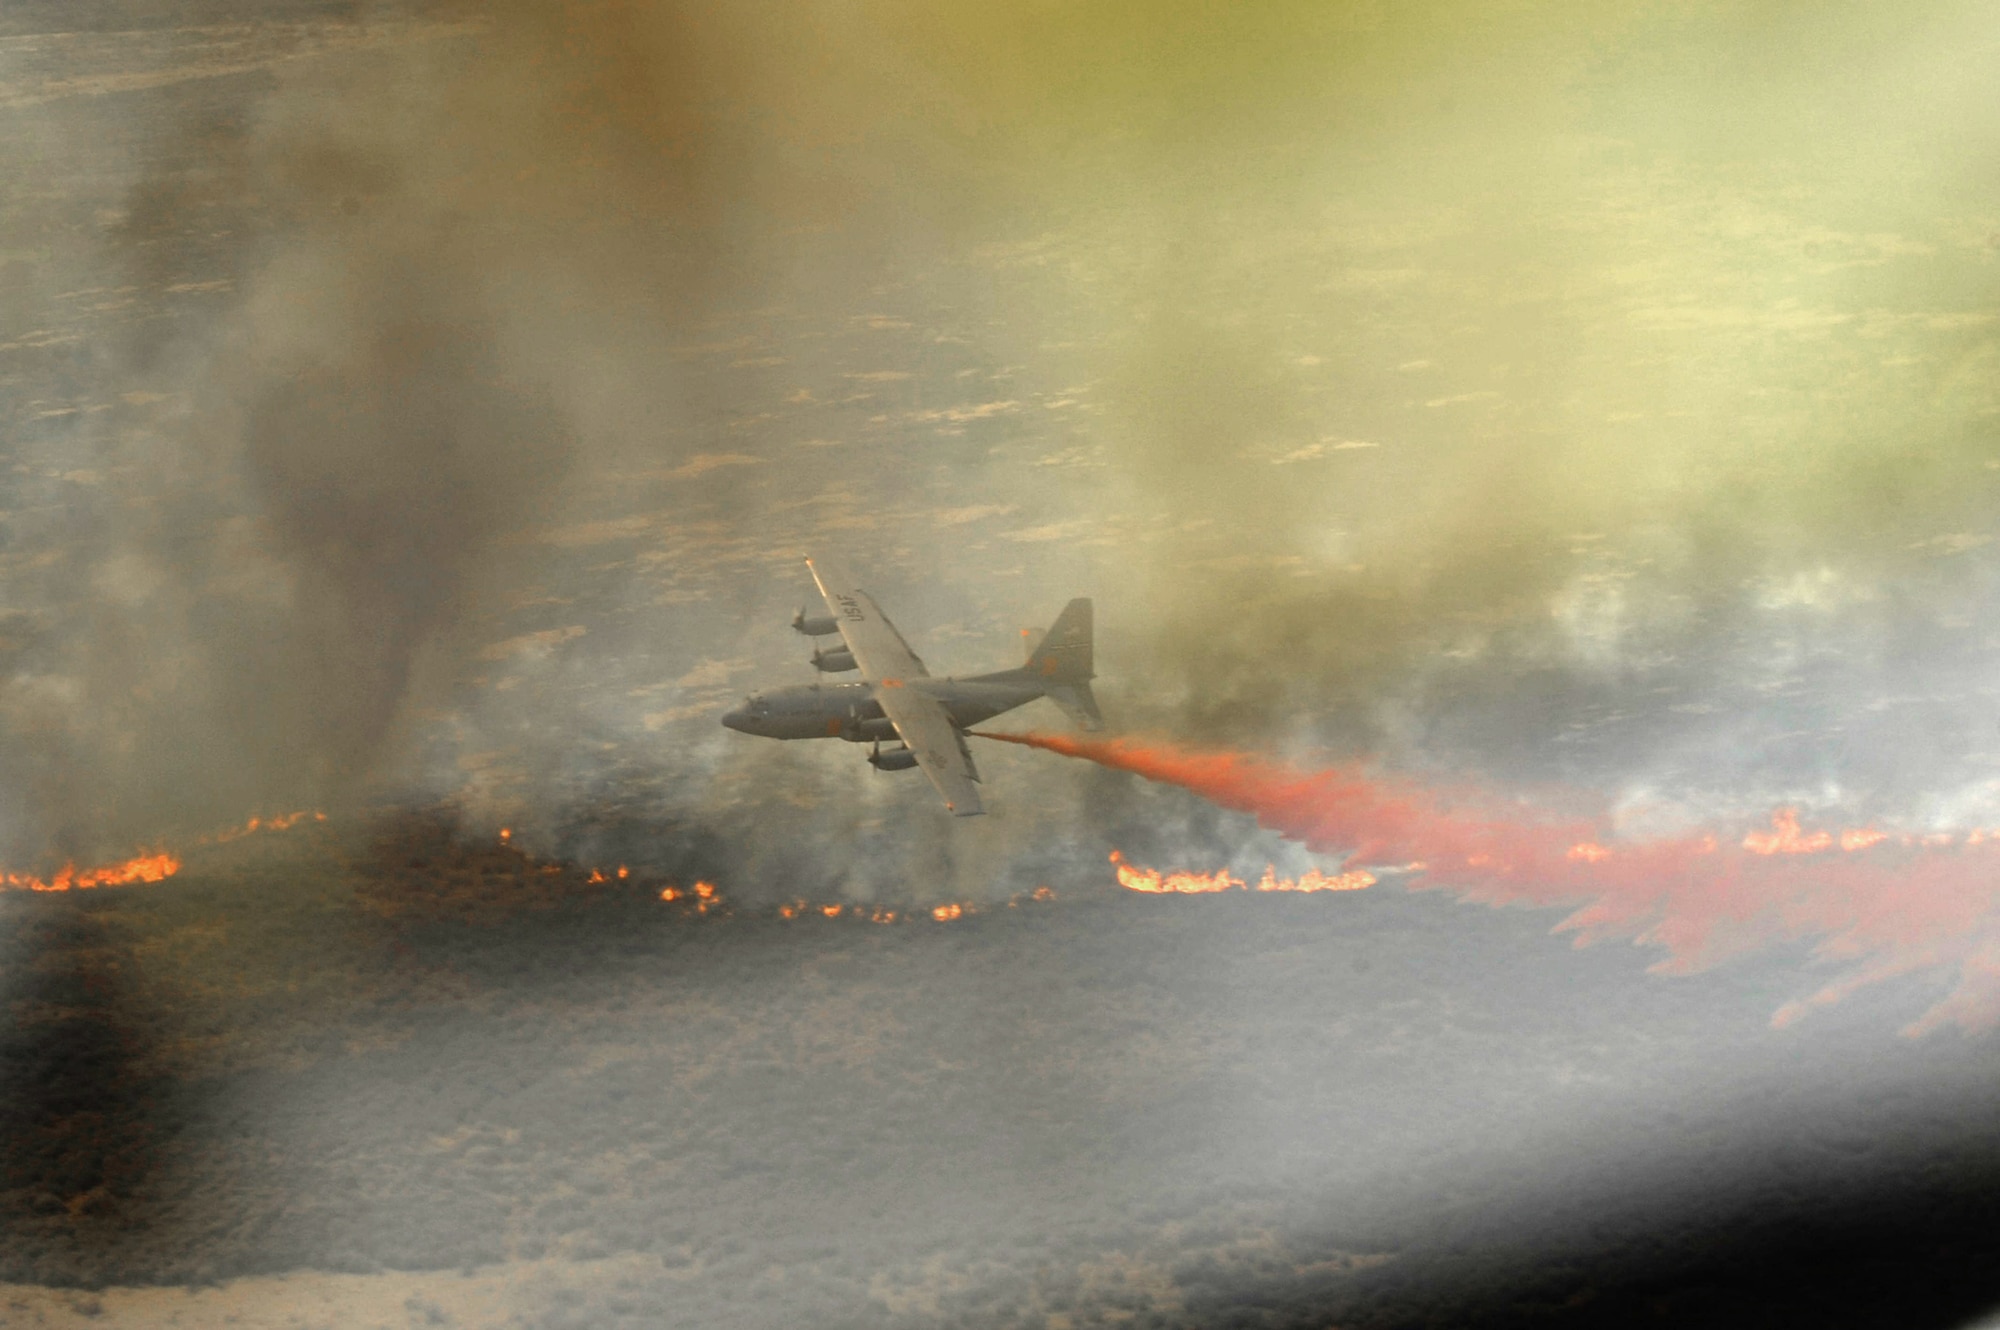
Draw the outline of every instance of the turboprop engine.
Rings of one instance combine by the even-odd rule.
[[[812,666],[822,672],[843,672],[857,669],[858,665],[850,651],[842,648],[830,651],[816,650],[811,659]]]
[[[869,754],[868,760],[870,764],[880,771],[899,771],[914,768],[917,764],[916,755],[906,747],[883,751],[879,747]]]
[[[801,606],[791,622],[792,628],[799,633],[812,637],[831,636],[839,631],[835,618],[829,615],[817,616],[808,616],[805,608]]]

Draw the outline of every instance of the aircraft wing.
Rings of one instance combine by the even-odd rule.
[[[905,686],[901,680],[889,679],[875,683],[875,697],[928,778],[940,794],[948,810],[956,816],[980,815],[984,810],[974,782],[977,778],[956,728],[940,700]]]
[[[842,571],[820,561],[808,560],[808,565],[840,633],[866,681],[879,685],[883,679],[905,679],[927,676],[927,670],[873,600]]]
[[[984,813],[975,783],[978,777],[953,722],[940,700],[907,685],[909,680],[926,677],[928,671],[872,599],[845,574],[821,561],[807,562],[846,645],[882,710],[954,816],[969,816]]]

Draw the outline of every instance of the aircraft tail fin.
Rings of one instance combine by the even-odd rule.
[[[1073,682],[1051,684],[1043,694],[1061,709],[1076,726],[1087,731],[1103,730],[1104,723],[1088,681],[1078,680]]]
[[[1093,622],[1092,601],[1087,598],[1078,598],[1069,602],[1042,640],[1029,655],[1025,671],[1049,680],[1052,685],[1074,685],[1082,688],[1082,697],[1089,698],[1087,683],[1093,676]],[[1089,711],[1095,713],[1095,705],[1091,702]]]
[[[1080,597],[1069,602],[1020,668],[977,677],[977,681],[1031,685],[1058,706],[1073,723],[1082,729],[1096,731],[1105,725],[1089,683],[1094,674],[1092,600]]]

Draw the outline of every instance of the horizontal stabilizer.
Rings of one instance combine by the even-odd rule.
[[[1044,695],[1062,710],[1074,725],[1087,731],[1103,730],[1104,722],[1087,680],[1049,685]]]

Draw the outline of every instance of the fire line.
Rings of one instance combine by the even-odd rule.
[[[119,863],[80,870],[71,861],[49,878],[14,872],[0,872],[0,888],[41,892],[58,892],[161,882],[179,872],[184,862],[174,853],[162,849],[144,853]],[[224,844],[261,831],[287,830],[308,817],[324,823],[325,813],[304,810],[271,817],[251,817],[245,824],[198,838],[196,845]]]

